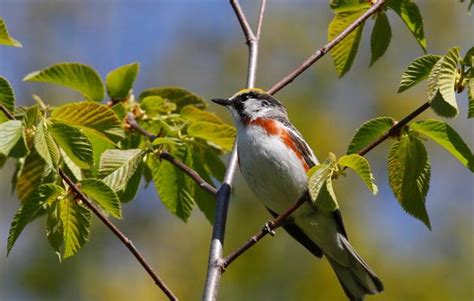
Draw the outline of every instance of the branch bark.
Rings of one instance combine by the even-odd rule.
[[[271,87],[267,92],[272,95],[276,93],[286,86],[312,65],[326,54],[366,20],[371,16],[381,9],[385,3],[385,0],[378,0],[375,4],[370,7],[367,11],[352,23],[344,30],[337,36],[332,40],[319,49],[310,56],[299,66],[293,71]]]
[[[208,263],[207,277],[202,300],[207,301],[212,301],[217,299],[218,291],[221,277],[223,272],[222,265],[223,249],[227,216],[230,199],[230,194],[233,181],[237,167],[237,142],[235,142],[228,162],[224,180],[217,193],[217,203]],[[261,1],[259,16],[257,24],[257,35],[254,34],[240,6],[238,0],[230,0],[231,5],[241,26],[249,52],[248,61],[247,79],[246,88],[253,88],[255,85],[255,80],[257,68],[259,39],[262,26],[266,0]]]
[[[274,235],[274,231],[281,226],[286,219],[302,205],[304,204],[304,196],[274,219],[266,223],[260,232],[257,233],[248,240],[240,247],[235,250],[222,260],[221,265],[223,271],[234,261],[254,245],[268,234]],[[385,133],[370,143],[364,148],[357,153],[362,156],[363,156],[379,145],[390,137],[397,136],[403,128],[405,126],[416,117],[426,110],[430,107],[430,103],[426,102],[411,113],[395,124]]]

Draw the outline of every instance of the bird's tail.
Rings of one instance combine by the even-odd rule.
[[[327,254],[326,256],[336,275],[341,285],[349,300],[354,301],[360,301],[364,300],[366,294],[374,294],[382,292],[384,288],[383,284],[371,269],[356,252],[347,240],[346,238],[339,234],[339,237],[349,259],[349,266],[343,266],[329,256]]]

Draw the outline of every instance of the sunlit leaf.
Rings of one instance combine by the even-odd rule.
[[[11,224],[8,239],[7,250],[7,254],[10,252],[15,242],[27,224],[28,224],[44,210],[46,205],[54,201],[64,192],[63,188],[54,184],[45,184],[39,186],[32,192],[30,196],[23,204],[16,213]]]
[[[44,159],[44,161],[52,167],[55,167],[59,163],[60,155],[59,149],[52,137],[47,127],[46,120],[43,120],[38,123],[36,131],[34,138],[34,146],[39,155]]]
[[[224,122],[214,113],[199,109],[193,106],[188,105],[181,110],[181,117],[182,117],[187,120],[192,121],[201,121],[214,123],[218,124],[222,124]]]
[[[117,194],[121,202],[124,203],[132,201],[136,196],[138,192],[144,168],[144,162],[141,160],[138,165],[131,177],[130,177],[124,190],[118,191]]]
[[[203,98],[191,92],[181,88],[177,87],[161,87],[157,88],[153,88],[145,90],[139,95],[140,101],[149,96],[159,96],[172,102],[176,104],[179,110],[180,109],[187,105],[192,105],[198,108],[205,109],[207,106],[207,104]]]
[[[385,53],[389,46],[392,34],[390,24],[386,14],[382,12],[377,15],[377,17],[372,31],[371,40],[371,53],[372,53],[370,65],[372,65]]]
[[[106,212],[117,218],[122,218],[121,205],[119,198],[116,193],[106,184],[102,180],[96,179],[85,179],[79,182],[81,191],[85,193],[89,197],[101,206],[104,210]]]
[[[438,76],[438,88],[444,101],[457,110],[457,105],[455,95],[455,87],[458,64],[460,60],[459,48],[456,47],[449,50],[447,55],[443,57],[443,62],[439,71]]]
[[[107,92],[109,96],[113,99],[122,99],[128,96],[131,90],[136,79],[137,75],[139,71],[139,63],[132,63],[125,65],[121,66],[111,71],[106,77],[106,82]]]
[[[340,13],[356,11],[370,8],[371,4],[370,5],[369,1],[363,0],[330,0],[330,7],[333,11],[335,13]]]
[[[414,37],[422,48],[425,53],[426,51],[426,40],[424,34],[423,23],[423,19],[420,12],[418,7],[415,3],[410,0],[389,0],[387,5],[398,14]]]
[[[321,164],[311,168],[308,172],[308,185],[310,194],[314,205],[326,211],[331,212],[335,210],[339,207],[337,201],[336,197],[333,190],[332,184],[333,164]]]
[[[15,96],[12,88],[9,82],[4,78],[0,76],[0,104],[2,104],[9,112],[13,114],[14,113],[15,103]],[[8,120],[7,116],[4,115],[4,113],[0,111],[0,122],[2,122]]]
[[[410,125],[411,129],[431,139],[447,150],[449,152],[465,166],[474,172],[474,158],[472,152],[457,132],[445,122],[431,119],[417,122]]]
[[[102,155],[99,168],[99,175],[107,185],[115,191],[123,190],[126,186],[131,177],[132,177],[143,158],[144,152],[140,149],[133,149],[125,150],[111,149],[105,151]]]
[[[64,86],[75,90],[81,93],[87,99],[98,102],[103,100],[104,96],[104,86],[98,73],[92,68],[86,65],[75,63],[59,63],[42,70],[33,72],[27,75],[23,80],[26,81],[42,82]]]
[[[392,145],[388,160],[388,173],[389,183],[394,194],[404,210],[411,215],[420,220],[431,230],[431,226],[425,206],[426,196],[429,188],[430,174],[430,164],[427,152],[423,144],[418,138],[406,135]]]
[[[177,109],[177,105],[174,103],[162,97],[158,96],[147,96],[140,101],[140,108],[145,111],[146,115],[150,117],[154,117],[165,114],[169,114]]]
[[[395,121],[392,117],[379,117],[370,120],[362,124],[360,128],[356,132],[351,141],[349,145],[346,154],[353,154],[358,152],[367,146],[376,139],[386,132],[394,125]]]
[[[338,163],[341,167],[346,167],[350,168],[355,171],[358,175],[364,182],[368,188],[374,195],[377,194],[378,190],[374,180],[374,177],[371,171],[370,165],[367,159],[357,154],[353,154],[349,155],[346,155],[339,158]]]
[[[212,145],[227,151],[231,151],[236,134],[236,129],[230,125],[224,124],[217,124],[209,122],[194,122],[188,129],[188,133],[190,136],[200,138],[205,140],[212,144]]]
[[[468,118],[470,118],[474,117],[474,78],[470,78],[468,82],[468,100],[469,98],[468,107]]]
[[[398,91],[400,93],[415,85],[426,78],[427,78],[431,71],[435,65],[442,57],[438,55],[425,55],[414,60],[408,65],[402,76]]]
[[[0,124],[0,154],[6,156],[10,153],[10,151],[20,139],[22,137],[23,125],[21,121],[17,120],[10,120]]]
[[[17,47],[22,47],[21,43],[15,39],[10,36],[8,32],[7,27],[3,18],[0,17],[0,45],[3,45]]]
[[[58,122],[53,122],[50,128],[50,132],[54,140],[64,151],[73,162],[82,168],[88,168],[93,166],[93,157],[92,146],[89,140],[80,129],[74,127],[64,123]]]
[[[20,167],[13,180],[16,191],[19,198],[22,202],[25,201],[34,188],[41,184],[43,178],[47,169],[44,160],[40,157],[36,151],[29,154],[25,159],[23,164],[20,165]]]

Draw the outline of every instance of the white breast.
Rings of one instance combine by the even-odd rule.
[[[284,144],[278,136],[269,136],[264,129],[256,125],[245,126],[240,124],[238,127],[238,145],[239,163],[241,171],[248,185],[265,206],[279,213],[295,202],[298,198],[302,196],[307,187],[307,179],[306,172],[301,162],[294,152]]]

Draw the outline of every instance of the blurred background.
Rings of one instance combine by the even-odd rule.
[[[245,85],[247,52],[239,25],[227,1],[170,0],[166,1],[122,0],[0,0],[0,14],[5,20],[12,36],[22,42],[23,49],[0,47],[0,74],[11,81],[20,104],[31,104],[33,92],[54,105],[78,99],[78,94],[53,86],[21,82],[27,73],[61,61],[75,61],[91,65],[104,76],[113,68],[136,60],[142,65],[134,92],[153,86],[174,85],[184,87],[206,98],[230,96]],[[386,161],[389,143],[368,154],[381,192],[374,198],[353,173],[338,181],[336,189],[352,244],[384,281],[386,292],[368,299],[375,300],[474,300],[473,175],[435,143],[427,142],[432,165],[431,187],[427,199],[427,208],[431,219],[432,231],[402,211],[387,184]],[[340,156],[344,153],[352,135],[361,123],[376,116],[403,117],[426,100],[425,83],[402,94],[396,94],[401,73],[411,60],[422,55],[422,51],[398,17],[389,12],[394,37],[386,55],[369,69],[371,20],[366,25],[361,46],[352,70],[342,79],[338,79],[329,54],[276,96],[288,107],[290,117],[322,160],[331,151]],[[10,193],[13,165],[10,161],[0,173],[0,300],[165,300],[164,296],[127,250],[98,220],[94,219],[90,242],[75,256],[61,264],[46,241],[44,217],[27,227],[7,259],[6,244],[10,222],[19,205],[17,198]],[[211,226],[197,208],[187,225],[167,212],[151,186],[142,190],[134,202],[124,206],[124,220],[115,222],[144,254],[158,273],[182,300],[200,300],[206,273]],[[326,260],[317,260],[281,230],[274,238],[266,238],[229,268],[222,280],[220,300],[344,300],[344,295]],[[326,0],[298,1],[269,0],[264,23],[257,81],[259,87],[268,88],[302,62],[307,56],[326,42],[327,28],[332,16]],[[444,54],[451,47],[460,45],[463,53],[474,43],[474,21],[467,11],[467,4],[442,0],[416,0],[423,14],[429,53]],[[229,212],[225,252],[229,252],[258,230],[269,217],[238,174]],[[458,97],[461,112],[459,117],[448,121],[461,135],[472,149],[474,145],[472,121],[467,121],[466,96]],[[258,1],[241,1],[250,21],[256,20]],[[230,122],[229,113],[211,104],[211,109]],[[421,118],[435,117],[430,111]]]

